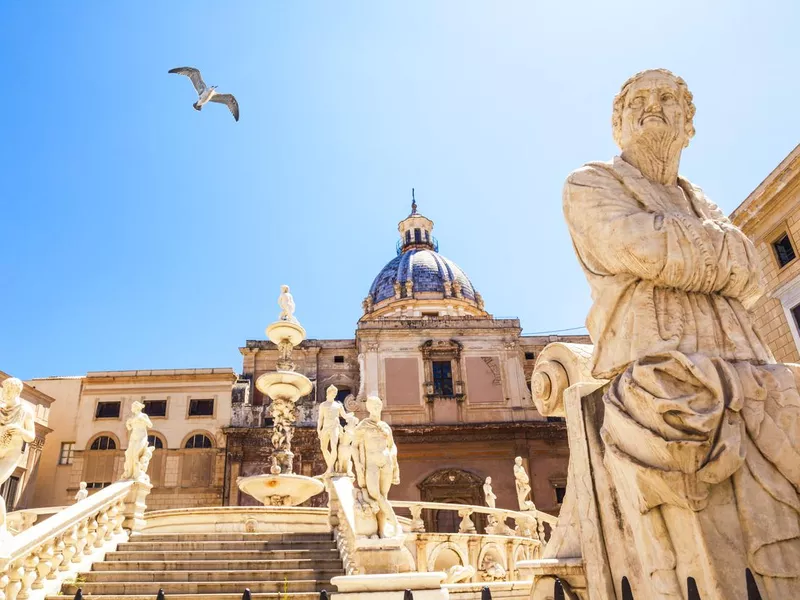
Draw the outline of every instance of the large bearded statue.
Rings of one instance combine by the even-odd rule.
[[[764,599],[800,598],[800,403],[795,372],[789,366],[777,365],[755,328],[749,309],[761,295],[759,263],[753,245],[696,186],[678,175],[681,153],[694,134],[692,96],[683,80],[664,69],[641,72],[627,81],[615,99],[612,120],[614,137],[622,152],[610,162],[590,163],[570,174],[564,189],[564,211],[576,252],[591,287],[593,304],[586,323],[594,343],[593,376],[611,381],[603,396],[604,414],[601,432],[604,461],[634,545],[630,547],[607,548],[607,552],[626,553],[628,564],[636,564],[647,599],[685,599],[688,577],[694,578],[703,600],[747,599],[744,572],[749,569]]]

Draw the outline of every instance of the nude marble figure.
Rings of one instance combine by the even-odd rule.
[[[353,449],[353,456],[356,474],[356,499],[362,513],[373,513],[377,522],[378,537],[396,537],[401,531],[395,514],[388,500],[389,491],[392,485],[398,485],[400,481],[397,451],[390,426],[381,420],[382,402],[378,396],[369,396],[366,401],[368,416],[359,423],[355,430]]]
[[[488,507],[492,508],[496,508],[496,500],[497,496],[493,491],[491,483],[492,483],[491,477],[486,477],[483,487],[485,501]]]
[[[336,466],[339,444],[342,428],[339,419],[347,416],[341,403],[334,401],[339,390],[332,384],[326,391],[326,400],[319,405],[319,414],[317,424],[317,431],[324,459],[327,465],[326,474],[332,473]]]
[[[148,429],[152,427],[152,423],[147,414],[143,413],[144,403],[135,400],[131,407],[131,415],[126,422],[126,428],[129,433],[128,447],[125,453],[124,469],[122,479],[131,479],[150,483],[146,471],[150,456],[145,457],[147,453],[148,441]]]

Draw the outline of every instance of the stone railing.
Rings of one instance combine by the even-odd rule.
[[[151,489],[151,485],[132,481],[122,481],[113,484],[35,525],[4,541],[0,550],[0,600],[40,600],[49,594],[57,594],[62,582],[89,568],[92,563],[103,558],[106,553],[144,525],[145,498]]]
[[[30,509],[22,509],[7,514],[7,520],[6,522],[8,530],[12,535],[16,535],[51,516],[60,512],[67,507],[61,506],[56,507],[50,507]]]
[[[409,550],[417,571],[445,571],[447,575],[446,583],[514,582],[526,577],[520,573],[516,563],[538,558],[546,540],[546,536],[557,521],[557,517],[537,511],[524,512],[480,506],[414,501],[391,501],[392,506],[399,509],[408,509],[411,515],[408,524],[410,532],[406,539],[406,546]],[[460,518],[458,533],[427,532],[422,517],[423,510],[456,512]],[[472,517],[475,513],[486,515],[485,533],[479,535]],[[506,523],[510,520],[514,522],[514,529]]]
[[[476,528],[470,516],[475,513],[487,515],[486,533],[490,535],[507,535],[533,538],[544,544],[549,534],[545,527],[548,523],[550,529],[557,523],[558,518],[543,512],[534,510],[525,512],[481,506],[415,501],[391,501],[392,506],[396,508],[407,508],[411,514],[412,532],[425,533],[424,522],[421,515],[423,509],[442,511],[456,511],[461,519],[459,526],[459,533],[476,533]],[[513,529],[506,524],[507,519],[513,520],[515,525]]]

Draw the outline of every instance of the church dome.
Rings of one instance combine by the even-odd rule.
[[[458,282],[461,288],[461,296],[466,299],[475,301],[475,293],[470,280],[457,264],[432,249],[414,248],[403,251],[386,265],[374,280],[369,292],[375,304],[395,296],[395,283],[399,282],[405,290],[407,282],[412,281],[412,292],[436,292],[444,296],[447,288],[452,292],[453,282]]]
[[[432,236],[433,222],[417,212],[417,207],[412,189],[412,213],[397,226],[400,236],[397,246],[397,256],[384,266],[372,283],[364,304],[364,319],[386,316],[416,318],[431,316],[481,316],[486,314],[483,310],[483,301],[462,269],[453,261],[438,253],[438,241]]]

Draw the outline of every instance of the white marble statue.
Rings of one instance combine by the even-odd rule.
[[[762,295],[759,258],[752,243],[698,187],[679,175],[680,155],[695,133],[693,97],[683,80],[668,71],[659,69],[638,73],[625,83],[613,103],[613,136],[622,153],[609,162],[592,162],[571,173],[564,187],[563,206],[573,245],[591,288],[593,302],[586,324],[594,343],[592,375],[611,381],[604,393],[601,434],[604,454],[592,468],[607,470],[625,528],[613,533],[623,541],[605,544],[613,565],[627,560],[624,575],[642,574],[630,582],[635,596],[657,600],[685,598],[687,577],[693,577],[703,600],[744,598],[745,569],[751,570],[764,600],[800,598],[800,400],[796,374],[791,367],[777,364],[756,329],[750,309]]]
[[[346,423],[342,430],[338,445],[336,467],[336,471],[350,476],[354,476],[352,458],[352,451],[355,434],[355,430],[359,421],[353,413],[347,412],[345,416]]]
[[[148,429],[152,427],[152,423],[147,414],[143,413],[144,403],[135,400],[131,407],[131,415],[126,422],[126,428],[129,433],[128,447],[125,452],[125,461],[122,479],[133,479],[137,481],[150,482],[146,470],[149,457],[145,459],[148,446]]]
[[[485,501],[488,507],[492,508],[496,508],[496,495],[493,491],[491,483],[492,483],[491,477],[486,477],[483,487]]]
[[[34,417],[33,413],[29,407],[22,403],[20,396],[24,388],[22,381],[11,376],[2,382],[2,405],[0,405],[0,485],[9,479],[16,468],[22,452],[23,443],[32,443],[36,437]],[[0,537],[7,535],[5,499],[0,498]]]
[[[342,428],[339,419],[345,418],[346,413],[341,403],[334,401],[339,389],[332,385],[326,389],[326,400],[319,405],[319,412],[317,424],[317,431],[324,459],[327,465],[326,474],[333,473],[336,467],[339,445],[339,440],[342,433]]]
[[[295,308],[295,303],[292,294],[290,293],[288,285],[281,285],[281,293],[279,297],[278,302],[281,312],[278,320],[282,321],[297,322],[297,320],[294,316]]]
[[[475,575],[475,568],[470,565],[465,565],[458,564],[450,567],[446,570],[446,577],[443,583],[454,583],[465,582],[470,579]]]
[[[519,510],[523,511],[536,509],[533,503],[530,499],[531,488],[528,475],[522,463],[522,457],[515,457],[515,463],[513,469],[515,480],[516,491],[519,505]]]
[[[87,498],[89,494],[87,487],[87,482],[80,482],[79,489],[75,495],[74,499],[76,503],[81,501]]]
[[[378,396],[369,396],[366,401],[368,416],[356,426],[353,447],[353,457],[356,474],[356,502],[362,514],[372,513],[377,523],[377,537],[392,537],[402,534],[394,512],[388,500],[388,494],[392,485],[398,485],[400,481],[397,451],[389,425],[381,420],[382,402]]]

